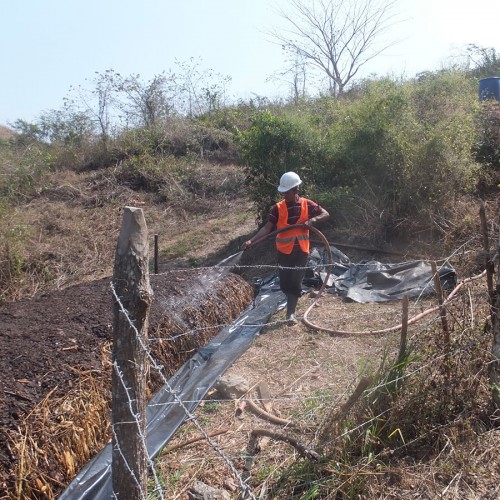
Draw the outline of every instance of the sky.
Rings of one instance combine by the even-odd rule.
[[[33,121],[44,111],[60,109],[71,86],[85,86],[96,74],[111,69],[125,76],[137,74],[146,82],[165,71],[175,68],[175,61],[187,61],[194,57],[203,69],[211,69],[221,75],[231,77],[228,93],[233,100],[262,96],[273,98],[287,93],[286,86],[268,78],[284,68],[284,57],[280,47],[269,34],[270,30],[284,26],[284,20],[277,12],[277,7],[287,8],[288,0],[0,0],[0,124],[7,125],[18,119]],[[395,0],[396,23],[384,34],[388,41],[399,41],[366,65],[360,77],[372,74],[409,77],[426,70],[432,71],[444,67],[470,43],[483,47],[493,47],[500,53],[500,0],[483,0],[477,4],[468,0]]]

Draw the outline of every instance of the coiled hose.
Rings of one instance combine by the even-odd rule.
[[[359,331],[348,331],[332,329],[316,325],[307,319],[309,313],[318,301],[325,289],[332,271],[333,262],[333,258],[329,242],[323,234],[315,227],[303,224],[294,224],[282,229],[274,231],[255,240],[252,245],[257,244],[272,236],[295,227],[305,227],[314,232],[320,239],[324,245],[328,255],[327,274],[314,300],[304,313],[301,321],[308,327],[316,331],[323,331],[335,336],[360,335],[371,335],[382,334],[400,330],[403,326],[402,323],[395,326],[377,330]],[[444,301],[442,306],[446,306],[454,297],[463,286],[486,275],[486,270],[478,275],[465,279],[456,286]],[[436,312],[440,309],[441,305],[436,305],[408,319],[407,325],[415,323],[429,314]]]

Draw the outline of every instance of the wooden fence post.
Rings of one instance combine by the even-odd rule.
[[[406,351],[407,345],[408,320],[409,300],[408,295],[404,294],[402,301],[402,323],[400,343],[400,347],[398,356],[397,361],[397,365],[403,362]]]
[[[155,234],[154,237],[154,274],[158,274],[158,234]]]
[[[434,285],[435,289],[438,299],[442,328],[444,335],[444,340],[445,350],[448,355],[450,348],[450,336],[447,318],[446,309],[444,305],[444,300],[439,273],[438,272],[436,262],[432,261],[431,266],[432,271],[434,280]]]
[[[153,294],[149,283],[148,260],[149,247],[147,229],[142,209],[125,206],[122,224],[116,249],[113,282],[115,292],[121,304],[114,300],[112,400],[113,449],[112,456],[112,482],[114,495],[121,500],[147,498],[147,467],[148,459],[145,439],[146,417],[146,391],[147,359],[144,347],[147,342],[148,317]],[[126,314],[121,310],[125,308]]]
[[[483,241],[483,248],[485,260],[485,268],[487,272],[487,285],[489,297],[490,305],[491,321],[493,322],[495,318],[493,313],[495,305],[495,291],[493,285],[494,264],[491,258],[486,216],[485,207],[484,201],[481,201],[480,210],[480,216],[481,226]]]
[[[497,276],[497,280],[495,294],[496,297],[495,302],[495,306],[493,309],[493,318],[492,316],[493,330],[492,361],[490,372],[490,381],[492,388],[493,400],[497,407],[500,408],[500,322],[498,316],[500,309],[500,252],[500,231],[499,231],[497,247],[497,252],[499,256],[499,260]]]
[[[492,388],[493,399],[497,407],[500,408],[500,323],[497,318],[495,319],[493,330],[492,363],[490,373],[490,381]],[[497,295],[495,311],[495,315],[500,309],[500,295]]]

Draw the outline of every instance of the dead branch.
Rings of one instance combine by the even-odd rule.
[[[345,417],[367,388],[371,383],[373,378],[369,377],[363,377],[358,384],[356,388],[345,404],[341,406],[341,408],[331,414],[323,426],[322,432],[319,438],[320,443],[324,443],[328,437],[333,425],[340,420]]]
[[[432,260],[431,267],[433,276],[435,291],[437,296],[442,327],[443,332],[444,336],[444,343],[446,352],[449,352],[450,346],[450,334],[448,324],[445,302],[436,263]]]
[[[207,438],[204,436],[199,436],[194,438],[193,438],[169,447],[166,449],[166,453],[169,453],[190,445]],[[229,430],[228,429],[225,429],[209,434],[210,439],[211,438],[229,432]]]
[[[404,295],[402,302],[402,325],[400,343],[400,347],[398,356],[397,360],[397,364],[399,364],[403,361],[407,346],[408,317],[409,300],[408,295]]]
[[[246,399],[245,402],[246,404],[253,413],[260,417],[262,417],[271,422],[280,425],[289,426],[294,426],[294,424],[291,420],[278,417],[269,413],[263,409],[259,407],[251,400]]]
[[[257,446],[258,438],[264,436],[275,440],[284,442],[295,448],[302,457],[312,461],[317,462],[322,458],[317,452],[306,447],[300,443],[293,437],[283,434],[278,433],[265,429],[255,429],[251,431],[247,451],[247,456],[245,464],[245,474],[248,478],[250,471],[250,469],[253,463],[253,456],[259,451]]]

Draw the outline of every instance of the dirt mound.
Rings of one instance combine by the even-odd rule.
[[[110,278],[74,285],[66,289],[43,294],[31,300],[24,300],[2,306],[0,310],[0,348],[2,352],[2,364],[0,370],[0,385],[2,401],[0,417],[0,490],[8,496],[15,496],[51,498],[106,441],[107,418],[111,382],[109,364],[112,335],[113,308]],[[167,368],[166,375],[170,375],[192,355],[192,351],[219,332],[221,324],[230,323],[252,300],[252,288],[238,276],[214,271],[185,270],[150,276],[154,297],[150,315],[150,336],[160,343],[151,342],[151,348]],[[171,342],[171,336],[194,328],[200,328],[199,335],[181,335]],[[159,388],[161,381],[153,378],[148,383],[151,394]],[[83,393],[85,404],[76,403]],[[26,483],[13,484],[22,476]],[[69,393],[76,393],[72,401],[67,400]],[[24,474],[19,474],[19,467],[24,468]]]

